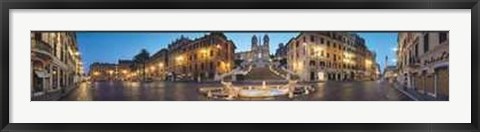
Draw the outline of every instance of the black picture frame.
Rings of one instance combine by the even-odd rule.
[[[479,70],[477,69],[479,60],[479,19],[480,7],[479,0],[155,0],[67,0],[63,1],[57,0],[2,0],[0,4],[1,8],[0,12],[1,16],[1,30],[0,41],[1,39],[0,64],[0,83],[1,89],[0,100],[1,104],[0,127],[1,131],[51,131],[55,130],[66,131],[144,131],[158,130],[169,131],[173,130],[194,131],[216,130],[219,131],[234,131],[273,130],[296,131],[300,130],[307,131],[405,131],[480,131],[479,112],[479,92],[478,84],[480,81],[478,78]],[[129,124],[131,123],[123,124],[65,123],[10,123],[9,93],[10,85],[10,74],[9,69],[14,66],[9,63],[11,58],[9,50],[10,35],[9,30],[10,21],[9,12],[10,9],[471,9],[472,66],[471,109],[471,123],[375,123],[317,124],[300,124],[296,123],[290,124]]]

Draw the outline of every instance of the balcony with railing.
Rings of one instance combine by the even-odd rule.
[[[413,68],[420,67],[421,65],[421,63],[419,59],[415,57],[413,57],[409,59],[409,63],[407,65],[408,67]]]
[[[40,54],[50,55],[52,52],[52,47],[48,44],[41,40],[37,40],[33,39],[32,41],[31,39],[32,46],[31,44],[31,49],[33,52],[42,53]]]
[[[35,40],[33,39],[31,40],[32,44],[31,51],[32,49],[32,55],[34,55],[39,58],[47,59],[51,59],[52,57],[52,50],[53,50],[52,46],[51,46],[43,41],[39,40]]]

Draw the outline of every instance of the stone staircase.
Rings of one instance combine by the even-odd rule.
[[[291,76],[289,78],[293,80],[297,80],[301,78],[296,74],[294,72],[290,71],[287,69],[283,67],[279,68],[275,68],[275,70],[279,72],[281,74],[287,76],[287,75]]]
[[[267,67],[253,67],[249,73],[245,75],[244,80],[287,80],[281,76],[276,74],[273,72]]]
[[[231,81],[235,80],[233,78],[233,76],[243,75],[246,75],[251,69],[251,67],[246,68],[244,67],[245,68],[239,67],[236,68],[230,72],[228,73],[223,74],[215,78],[215,80],[220,81]]]
[[[230,82],[233,81],[245,81],[249,82],[264,81],[266,80],[271,81],[286,81],[290,79],[298,80],[296,79],[300,78],[292,72],[287,70],[287,69],[274,66],[274,64],[264,61],[259,60],[261,61],[253,62],[255,63],[244,62],[243,67],[238,67],[230,72],[219,76],[215,79],[218,80]]]

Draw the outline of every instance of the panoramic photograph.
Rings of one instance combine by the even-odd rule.
[[[31,101],[449,101],[449,31],[282,31],[170,31],[31,31]]]

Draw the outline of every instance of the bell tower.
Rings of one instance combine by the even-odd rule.
[[[259,42],[259,41],[256,35],[253,35],[252,40],[252,44],[251,48],[250,57],[252,59],[260,57],[258,56],[260,52],[259,47],[260,49]]]
[[[265,58],[269,58],[269,37],[266,33],[263,38],[262,52],[262,56]]]

